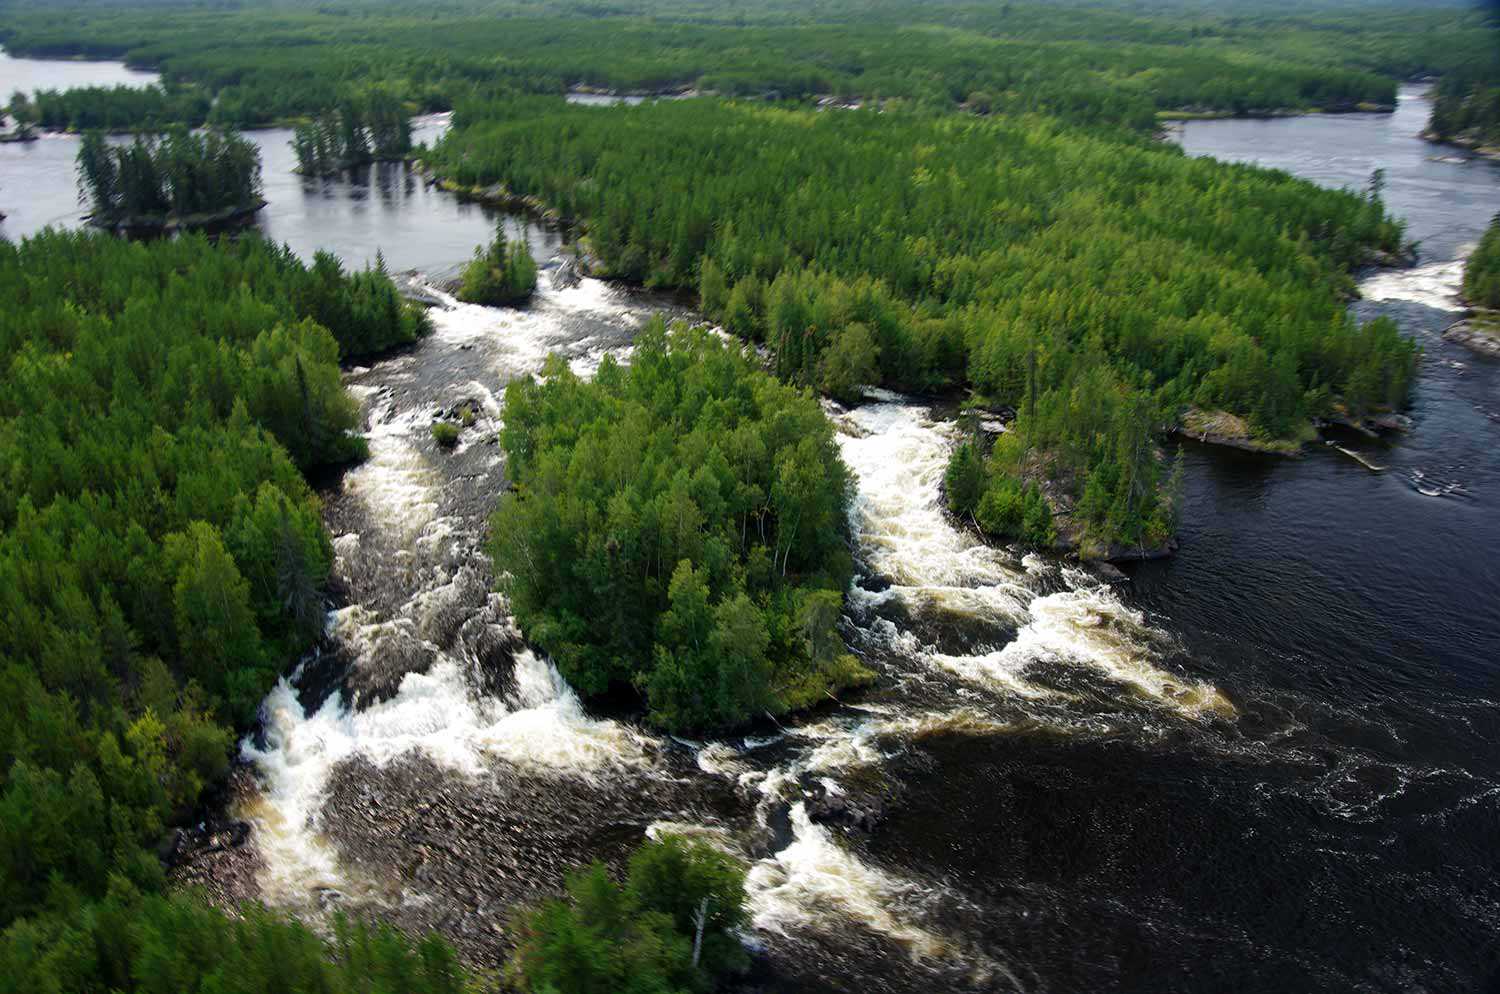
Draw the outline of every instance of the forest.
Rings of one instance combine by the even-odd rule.
[[[1458,143],[1475,148],[1500,149],[1500,64],[1489,70],[1458,73],[1445,77],[1438,83],[1427,135],[1434,140]]]
[[[1340,409],[1357,414],[1402,403],[1414,371],[1416,348],[1387,320],[1360,327],[1344,311],[1350,271],[1378,251],[1401,252],[1404,230],[1383,211],[1378,178],[1363,192],[1332,193],[1275,172],[1189,159],[1174,148],[1030,118],[802,110],[702,99],[612,109],[609,113],[535,97],[461,104],[454,129],[428,154],[429,165],[464,188],[503,184],[514,194],[536,197],[585,225],[584,246],[600,273],[655,286],[697,289],[703,313],[737,335],[770,345],[776,372],[790,382],[848,395],[857,380],[915,392],[963,388],[1022,412],[1017,425],[1031,443],[1022,477],[1060,480],[1080,507],[1082,530],[1100,545],[1137,544],[1160,525],[1157,500],[1141,500],[1165,479],[1151,438],[1189,406],[1243,414],[1266,439],[1297,437],[1312,418]],[[1089,476],[1098,470],[1109,491],[1082,503]]]
[[[1190,412],[1233,412],[1262,440],[1295,443],[1318,417],[1358,418],[1405,402],[1419,353],[1389,320],[1359,326],[1345,312],[1353,268],[1405,252],[1405,230],[1385,212],[1378,175],[1366,190],[1331,193],[1275,172],[1194,160],[1152,139],[1164,117],[1389,107],[1399,79],[1441,73],[1431,131],[1439,139],[1495,143],[1500,87],[1478,13],[1440,4],[1409,10],[1358,2],[1319,12],[1271,2],[1147,12],[1136,4],[945,3],[674,0],[586,5],[461,0],[419,12],[387,0],[0,2],[0,40],[14,53],[122,58],[162,71],[161,87],[45,91],[11,102],[22,120],[83,133],[79,179],[100,223],[166,222],[246,209],[261,199],[254,147],[224,129],[291,122],[300,169],[316,175],[410,152],[410,113],[456,108],[455,129],[423,159],[439,175],[471,193],[495,184],[553,207],[574,224],[594,273],[690,294],[728,334],[652,323],[625,366],[608,357],[586,382],[559,360],[507,389],[501,438],[511,490],[498,492],[489,548],[521,625],[581,693],[624,695],[658,728],[680,733],[722,730],[809,704],[868,679],[837,630],[852,567],[846,533],[851,484],[817,394],[853,405],[874,384],[1015,413],[998,439],[966,430],[943,480],[949,509],[991,537],[1100,555],[1159,548],[1172,536],[1181,473],[1157,443]],[[321,931],[257,906],[225,912],[168,886],[157,846],[220,782],[266,691],[322,630],[332,550],[308,476],[364,457],[357,407],[341,384],[339,364],[416,342],[430,327],[379,264],[353,273],[327,252],[307,262],[253,235],[213,242],[194,234],[140,245],[98,233],[49,232],[16,246],[0,240],[0,475],[0,683],[0,992],[459,994],[497,982],[465,971],[446,942],[341,917]],[[710,848],[669,839],[644,844],[618,876],[595,864],[560,882],[559,897],[515,912],[505,984],[524,991],[705,991],[744,965],[744,869]],[[514,304],[535,288],[536,260],[500,232],[463,271],[462,299]],[[1470,259],[1463,292],[1475,306],[1500,307],[1500,220]],[[563,102],[576,87],[703,95],[604,112]]]
[[[1500,311],[1500,214],[1492,221],[1473,253],[1466,262],[1462,288],[1463,297],[1473,307]]]
[[[0,679],[9,705],[0,718],[0,928],[0,991],[458,991],[451,951],[430,944],[415,948],[386,930],[349,926],[333,956],[308,929],[258,912],[236,921],[182,896],[168,896],[156,848],[167,827],[182,821],[227,770],[232,744],[280,673],[322,630],[331,549],[305,472],[362,457],[356,407],[339,380],[339,355],[407,341],[422,325],[378,271],[349,275],[329,256],[308,269],[288,251],[252,237],[215,244],[195,235],[137,245],[105,234],[47,232],[17,246],[0,240],[0,297],[8,302],[0,336],[5,388],[0,394]]]
[[[91,223],[104,227],[135,227],[202,224],[252,212],[262,207],[259,151],[254,144],[237,135],[218,131],[194,132],[180,126],[162,135],[138,134],[130,144],[112,144],[98,131],[86,133],[76,158],[81,198],[90,205]]]
[[[0,240],[0,296],[12,305],[0,332],[6,389],[0,392],[0,682],[9,703],[0,721],[0,993],[33,994],[111,991],[145,994],[259,994],[273,990],[327,994],[458,994],[479,989],[441,938],[410,940],[389,928],[339,919],[328,938],[285,916],[249,906],[232,916],[168,889],[155,847],[168,827],[182,822],[226,772],[234,738],[248,726],[271,683],[322,631],[331,547],[305,472],[362,456],[355,406],[341,385],[338,359],[407,342],[426,327],[379,268],[349,275],[326,253],[309,268],[284,249],[251,236],[213,243],[198,235],[135,244],[102,234],[47,232],[18,246]],[[619,977],[669,978],[681,990],[700,990],[701,977],[738,966],[744,954],[728,930],[742,922],[742,871],[715,853],[669,840],[643,846],[619,889],[596,868],[573,885],[574,900],[536,908],[516,970],[525,990],[544,991],[581,943],[625,943],[640,954],[621,961]],[[701,963],[689,957],[690,914],[707,895],[715,899]],[[597,897],[630,914],[628,942],[617,919],[600,920]]]
[[[207,121],[212,105],[210,97],[200,89],[192,87],[121,87],[81,87],[63,91],[38,90],[22,103],[27,120],[49,130],[82,132],[94,130],[117,132],[142,130],[149,132],[160,131],[173,124],[197,128]]]
[[[507,386],[501,440],[514,489],[503,496],[492,520],[492,549],[497,568],[512,575],[506,586],[516,618],[575,688],[587,694],[632,687],[646,700],[650,723],[675,731],[730,728],[763,714],[801,707],[869,676],[846,651],[837,626],[852,568],[846,533],[851,481],[837,451],[831,426],[814,397],[766,375],[751,356],[702,329],[668,328],[658,318],[638,336],[628,367],[607,356],[593,380],[582,381],[554,356],[539,381],[518,380]]]
[[[1054,5],[1034,3],[912,5],[900,2],[744,5],[661,0],[648,6],[593,4],[583,11],[553,4],[457,2],[437,15],[379,0],[232,6],[209,2],[174,4],[168,30],[151,7],[10,0],[0,8],[0,41],[16,53],[113,57],[161,69],[169,86],[199,87],[211,97],[210,122],[230,126],[263,125],[317,116],[374,88],[385,89],[413,110],[446,109],[462,98],[499,92],[555,94],[575,85],[646,91],[695,89],[802,101],[825,95],[882,102],[896,100],[945,111],[961,106],[986,113],[1042,113],[1068,120],[1149,131],[1160,111],[1259,113],[1289,109],[1345,110],[1394,103],[1395,79],[1446,71],[1486,53],[1477,14],[1445,5],[1407,10],[1378,5],[1306,13],[1275,4],[1237,5],[1231,13],[1205,4],[1149,13],[1127,5],[1070,4],[1062,17]]]

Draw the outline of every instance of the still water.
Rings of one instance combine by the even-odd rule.
[[[1343,439],[1386,470],[1375,474],[1329,448],[1289,462],[1189,445],[1181,554],[1112,586],[1061,561],[981,544],[943,515],[937,491],[954,428],[912,399],[877,392],[854,410],[829,409],[859,489],[850,518],[861,572],[845,623],[847,641],[883,677],[877,689],[787,726],[712,744],[667,739],[587,709],[509,620],[482,551],[484,520],[504,472],[494,435],[504,384],[559,351],[585,376],[607,351],[627,359],[634,330],[670,301],[545,269],[536,302],[522,310],[473,307],[439,296],[434,336],[413,349],[347,375],[364,408],[372,456],[327,495],[340,601],[326,651],[269,696],[264,728],[243,745],[256,779],[230,812],[253,823],[254,874],[234,879],[233,853],[209,853],[179,872],[314,915],[339,902],[370,907],[410,928],[440,927],[473,959],[493,962],[505,907],[545,892],[562,868],[593,857],[617,859],[646,832],[688,831],[747,859],[755,944],[773,990],[1440,991],[1478,989],[1499,977],[1500,887],[1493,876],[1500,796],[1500,370],[1437,337],[1454,315],[1457,261],[1500,205],[1500,169],[1418,141],[1426,110],[1420,90],[1406,88],[1397,114],[1189,123],[1180,137],[1187,153],[1263,163],[1330,185],[1362,187],[1375,167],[1387,170],[1386,199],[1424,246],[1417,270],[1367,275],[1360,315],[1391,314],[1427,349],[1408,434],[1385,442]],[[496,222],[392,165],[336,181],[293,176],[287,132],[259,132],[269,204],[257,224],[304,255],[325,246],[357,265],[381,250],[391,268],[448,276]],[[20,238],[47,223],[74,224],[70,138],[0,148],[1,233]],[[437,450],[427,431],[435,412],[463,403],[478,413],[452,455]],[[332,668],[345,694],[314,692]],[[533,233],[540,259],[556,252],[551,235]],[[849,810],[885,812],[849,829]]]

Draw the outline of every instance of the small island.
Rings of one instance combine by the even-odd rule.
[[[298,160],[297,172],[307,176],[327,176],[380,161],[402,161],[412,150],[410,121],[400,101],[383,91],[377,91],[359,103],[347,100],[311,121],[297,126],[291,144]]]
[[[76,160],[81,198],[90,204],[90,224],[111,230],[174,230],[207,227],[251,216],[266,204],[261,194],[261,168],[257,146],[236,134],[211,130],[197,134],[180,127],[162,135],[139,135],[129,144],[110,144],[99,131],[85,135]]]
[[[495,239],[486,247],[476,247],[473,259],[465,267],[456,296],[462,301],[489,306],[504,306],[524,303],[533,295],[537,282],[537,267],[524,235],[513,242],[506,237],[503,220],[497,228]]]
[[[667,328],[659,316],[638,335],[628,367],[606,355],[593,381],[581,380],[558,355],[549,358],[542,380],[514,380],[506,390],[501,439],[513,488],[502,495],[491,525],[491,551],[519,624],[583,695],[632,690],[642,698],[650,725],[678,733],[733,728],[763,716],[806,707],[872,677],[846,649],[838,628],[853,565],[848,546],[849,471],[839,456],[831,425],[815,398],[762,372],[752,354],[702,329]]]

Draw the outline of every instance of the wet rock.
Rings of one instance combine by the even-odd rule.
[[[595,858],[619,872],[651,823],[671,811],[682,821],[707,822],[729,817],[747,818],[752,807],[727,782],[707,792],[689,779],[691,755],[661,757],[668,770],[604,769],[590,775],[525,769],[497,760],[476,777],[440,767],[421,754],[411,754],[380,768],[360,758],[345,762],[333,773],[320,823],[345,864],[417,897],[382,912],[382,917],[415,933],[438,928],[454,942],[466,960],[479,966],[498,967],[508,950],[509,913],[559,893],[566,873]]]
[[[802,800],[809,819],[816,823],[840,826],[862,832],[872,832],[887,815],[886,801],[879,794],[830,789],[820,780],[804,779],[802,786]]]
[[[1485,320],[1480,317],[1456,323],[1443,332],[1444,340],[1465,346],[1475,352],[1493,358],[1500,358],[1500,320]]]
[[[223,815],[175,831],[165,842],[161,853],[170,883],[175,886],[189,886],[202,891],[214,905],[231,910],[243,901],[258,899],[260,892],[257,876],[264,865],[252,842],[253,836],[250,823]],[[225,787],[225,801],[213,807],[219,811],[235,811],[244,799],[253,797],[259,792],[249,766],[240,765],[232,770]]]
[[[892,580],[883,576],[876,575],[872,576],[861,576],[855,581],[860,588],[873,593],[880,593],[889,589],[892,585]]]

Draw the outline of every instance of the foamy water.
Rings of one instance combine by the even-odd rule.
[[[939,936],[899,916],[894,906],[916,895],[918,887],[864,864],[833,840],[828,830],[810,821],[803,803],[796,803],[790,810],[793,842],[771,858],[758,861],[746,875],[746,891],[753,924],[757,929],[784,934],[790,926],[819,928],[823,916],[832,913],[904,944],[917,959],[942,955],[949,945]]]
[[[1359,291],[1364,298],[1374,301],[1400,300],[1416,303],[1442,310],[1458,312],[1465,308],[1459,295],[1466,259],[1474,246],[1466,246],[1455,260],[1418,266],[1413,268],[1381,270],[1359,283]]]
[[[854,587],[850,595],[855,608],[872,609],[894,597],[915,613],[941,612],[994,623],[999,637],[1006,626],[1016,627],[1015,637],[971,654],[952,654],[917,646],[908,633],[886,632],[882,638],[893,646],[906,638],[908,651],[932,666],[1000,692],[1031,699],[1055,696],[1055,691],[1027,676],[1039,662],[1087,666],[1157,703],[1191,716],[1234,713],[1227,699],[1209,684],[1172,675],[1154,663],[1155,644],[1165,640],[1140,613],[1127,607],[1107,586],[1079,569],[1060,571],[1067,590],[1043,594],[1036,582],[1054,569],[1032,552],[1017,558],[956,528],[942,506],[940,484],[954,440],[952,425],[933,421],[926,410],[879,391],[874,402],[844,414],[845,431],[838,436],[841,452],[859,482],[850,520],[861,554],[872,569],[895,582],[879,594]]]

